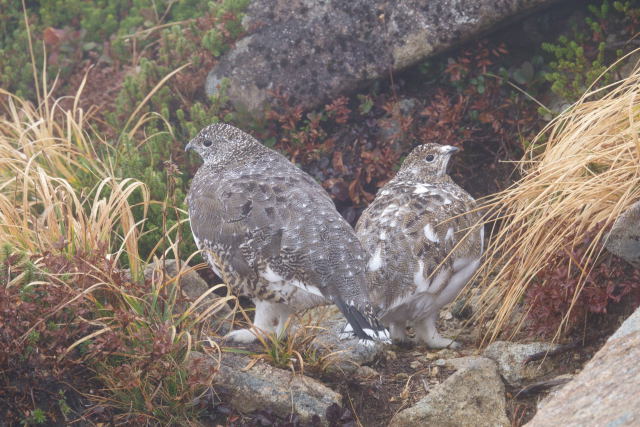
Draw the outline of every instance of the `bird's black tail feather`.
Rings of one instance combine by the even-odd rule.
[[[359,338],[364,340],[389,342],[389,334],[385,327],[380,324],[378,320],[373,314],[373,310],[369,307],[365,308],[365,314],[354,305],[345,303],[342,299],[337,298],[333,301],[343,314],[351,327],[354,335]]]

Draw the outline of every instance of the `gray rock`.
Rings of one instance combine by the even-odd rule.
[[[464,370],[478,364],[486,364],[488,360],[492,366],[497,367],[496,363],[490,359],[480,356],[465,356],[444,360],[439,366],[445,366],[451,369],[458,371]]]
[[[624,322],[613,335],[609,337],[608,341],[612,341],[631,335],[640,331],[640,308],[635,310],[635,312],[627,318]]]
[[[452,315],[456,318],[462,320],[470,319],[473,314],[474,310],[469,303],[469,297],[464,297],[459,298],[452,304],[451,311]]]
[[[457,363],[460,369],[440,384],[433,388],[429,394],[412,407],[404,410],[397,414],[389,424],[395,427],[412,426],[465,426],[482,427],[509,426],[510,423],[506,415],[506,406],[504,385],[500,377],[495,362],[484,357],[467,357]]]
[[[630,317],[615,334],[611,336],[605,345],[573,380],[544,402],[535,417],[526,425],[532,427],[558,425],[558,420],[562,421],[562,426],[640,426],[640,352],[640,308]]]
[[[372,362],[384,352],[385,346],[382,342],[365,342],[356,338],[344,339],[340,337],[342,329],[345,325],[346,321],[339,311],[333,306],[321,307],[310,310],[306,315],[315,321],[324,330],[316,338],[315,342],[319,349],[322,355],[332,354],[332,359],[326,370],[330,372],[341,372],[350,374],[358,370],[360,366]],[[311,320],[304,320],[303,324],[310,324]]]
[[[504,21],[558,0],[447,0],[431,1],[409,0],[398,2],[382,0],[355,0],[349,1],[327,0],[255,0],[248,8],[243,24],[250,34],[237,42],[209,74],[206,85],[207,94],[214,94],[223,78],[229,79],[228,96],[236,106],[257,114],[269,100],[268,92],[278,89],[291,96],[292,104],[311,108],[344,92],[354,90],[365,83],[388,75],[389,71],[402,69],[464,41],[473,38]]]
[[[381,374],[374,369],[370,367],[366,366],[360,366],[355,372],[355,376],[364,379],[379,378]]]
[[[483,353],[484,356],[493,360],[498,364],[499,370],[504,379],[511,385],[516,386],[521,385],[523,380],[530,380],[541,376],[549,372],[553,369],[553,361],[547,358],[541,366],[539,361],[525,364],[525,361],[531,356],[537,353],[551,351],[559,347],[559,344],[545,343],[532,343],[524,344],[501,341],[496,341],[488,346]]]
[[[228,398],[227,402],[231,404],[236,410],[242,413],[248,413],[258,410],[269,410],[281,417],[286,417],[292,414],[297,414],[303,424],[310,423],[314,415],[318,415],[321,420],[325,419],[326,408],[334,403],[341,404],[342,396],[321,383],[309,377],[273,367],[261,361],[258,362],[249,369],[245,369],[253,359],[249,357],[230,353],[223,353],[219,370],[215,360],[208,356],[201,353],[193,352],[191,356],[194,365],[204,373],[213,370],[217,370],[213,379],[216,392],[225,394]]]
[[[634,204],[616,220],[607,238],[606,247],[610,252],[624,259],[635,267],[640,269],[640,200]]]
[[[536,405],[537,411],[538,411],[549,402],[553,400],[553,399],[566,384],[573,379],[575,375],[571,374],[564,374],[556,377],[550,380],[540,382],[543,383],[547,382],[550,386],[545,397],[538,401]],[[527,386],[526,388],[536,387],[536,385],[540,383],[535,383]],[[540,390],[539,392],[544,390]]]
[[[393,113],[377,120],[378,136],[381,140],[387,143],[394,143],[402,140],[403,132],[403,125],[402,121],[412,116],[416,113],[416,110],[420,104],[418,100],[413,98],[401,98],[398,102],[393,105]]]
[[[163,280],[167,281],[180,275],[179,282],[180,290],[183,300],[177,302],[174,311],[176,313],[182,313],[195,301],[208,291],[209,287],[205,281],[200,277],[198,273],[187,264],[183,262],[180,263],[180,269],[178,269],[178,263],[173,259],[158,260],[146,266],[144,273],[144,278],[148,280],[155,279],[158,283]],[[209,293],[204,299],[196,308],[196,312],[200,313],[208,309],[212,309],[212,313],[209,318],[211,321],[210,325],[217,333],[222,334],[226,333],[230,328],[233,314],[231,309],[216,293]],[[163,274],[169,276],[163,278]]]

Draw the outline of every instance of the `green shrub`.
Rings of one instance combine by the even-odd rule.
[[[147,184],[154,202],[150,206],[141,243],[141,256],[147,258],[164,232],[174,226],[182,214],[187,183],[183,175],[175,174],[171,198],[176,201],[175,208],[167,210],[168,180],[165,162],[178,160],[192,170],[191,162],[183,153],[183,145],[203,127],[222,118],[228,122],[234,118],[226,108],[225,87],[215,98],[210,99],[203,95],[203,85],[207,70],[213,66],[216,57],[228,50],[233,40],[242,34],[241,11],[249,4],[248,0],[224,0],[216,2],[205,2],[198,0],[98,0],[91,2],[80,0],[40,0],[27,3],[27,12],[37,70],[43,67],[43,39],[49,56],[46,73],[50,82],[58,74],[63,92],[69,76],[78,71],[83,59],[91,53],[112,62],[114,69],[125,63],[132,66],[124,80],[112,111],[101,111],[113,137],[109,147],[97,147],[104,163],[112,165],[116,178],[135,178]],[[0,57],[6,58],[0,67],[3,88],[34,101],[36,94],[27,33],[21,2],[0,0]],[[76,185],[80,188],[93,188],[99,178],[80,172]],[[191,64],[187,74],[175,76],[158,87],[168,74],[187,63]],[[181,248],[183,253],[190,253],[196,249],[188,232]],[[141,108],[137,109],[153,90],[153,95]],[[129,136],[132,127],[127,124],[136,125],[136,132]],[[143,210],[140,206],[136,211],[140,220]],[[142,126],[136,121],[144,120]]]
[[[581,22],[574,22],[568,34],[560,36],[555,43],[543,43],[542,49],[550,54],[549,69],[544,75],[545,79],[550,82],[552,91],[571,103],[578,99],[597,80],[595,88],[605,86],[618,78],[615,74],[616,68],[604,71],[632,47],[625,42],[635,36],[640,25],[640,5],[638,1],[616,1],[612,4],[607,0],[587,6],[588,16]],[[624,47],[624,49],[616,48],[618,46]],[[603,78],[597,78],[604,73]]]

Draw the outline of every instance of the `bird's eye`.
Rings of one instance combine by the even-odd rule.
[[[426,159],[427,162],[432,162],[434,159],[434,155],[428,154],[430,155],[427,155],[425,159]]]
[[[212,145],[212,141],[207,139],[203,141],[203,145],[206,147],[210,147]]]

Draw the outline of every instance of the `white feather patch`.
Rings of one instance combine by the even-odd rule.
[[[454,231],[453,227],[449,227],[446,234],[445,239],[445,240],[449,240],[453,241],[454,235]]]
[[[260,272],[260,276],[266,280],[273,283],[280,282],[284,280],[282,276],[272,270],[270,266],[267,265],[267,266],[265,270],[266,271]]]
[[[374,338],[374,339],[389,343],[390,341],[390,336],[388,330],[384,329],[385,330],[375,330],[367,328],[364,328],[363,331],[364,332],[369,336]]]
[[[450,269],[446,268],[443,265],[438,271],[434,278],[433,278],[429,287],[428,292],[435,294],[440,292],[444,287],[448,286],[447,282],[450,277]]]
[[[414,189],[413,194],[423,194],[432,191],[432,188],[433,187],[422,184],[417,184]]]
[[[378,246],[374,255],[369,261],[369,262],[367,266],[369,271],[374,272],[378,270],[382,267],[383,263],[381,255],[382,247]]]
[[[367,347],[373,345],[376,341],[380,341],[384,343],[391,343],[389,332],[385,329],[376,331],[368,328],[364,328],[363,330],[366,334],[374,339],[374,341],[370,340],[366,340],[358,339],[358,343]],[[347,340],[356,338],[351,324],[347,323],[342,329],[338,336],[340,340]]]
[[[304,283],[297,280],[290,280],[292,281],[287,281],[284,283],[289,284],[295,286],[305,291],[310,293],[324,298],[323,294],[320,291],[317,287],[311,285],[307,285]]]
[[[381,214],[381,216],[389,215],[390,214],[395,211],[398,207],[396,204],[389,204],[384,210]]]
[[[414,275],[414,283],[417,287],[419,292],[420,291],[425,291],[429,288],[430,280],[424,278],[424,265],[423,261],[419,261],[419,265],[418,270]]]
[[[259,274],[262,278],[275,285],[281,286],[285,286],[290,285],[301,289],[307,292],[324,298],[320,290],[316,286],[308,285],[298,280],[286,280],[276,272],[267,265],[267,267],[264,271]]]
[[[427,224],[424,228],[424,234],[427,239],[435,243],[439,242],[439,239],[433,228],[431,224]]]

